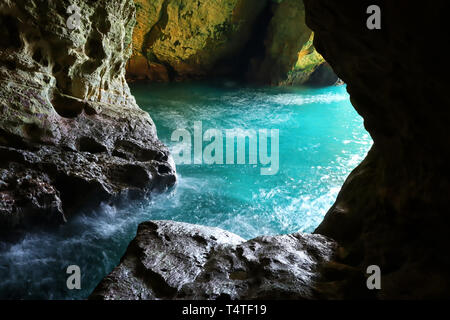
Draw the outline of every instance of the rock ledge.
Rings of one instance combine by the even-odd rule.
[[[318,291],[315,285],[321,280],[318,271],[321,265],[330,261],[336,248],[336,244],[325,236],[299,233],[276,236],[263,236],[247,241],[236,235],[221,229],[171,221],[147,221],[139,226],[136,238],[131,242],[119,265],[100,283],[91,295],[89,299],[120,300],[164,299],[317,299]]]

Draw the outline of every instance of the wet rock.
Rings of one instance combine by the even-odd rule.
[[[336,246],[334,242],[323,236],[297,233],[292,235],[284,235],[272,237],[266,236],[247,241],[234,234],[215,228],[170,221],[151,221],[140,224],[136,237],[130,244],[120,263],[97,287],[91,295],[89,299],[248,299],[316,299],[321,293],[317,288],[322,279],[318,270],[332,258]]]
[[[52,184],[51,180],[47,175],[35,170],[30,169],[17,163],[11,163],[7,168],[0,168],[0,230],[12,230],[21,225],[32,225],[40,223],[53,224],[63,223],[66,220],[63,212],[61,199],[59,193]]]
[[[6,31],[1,41],[0,60],[0,169],[2,173],[2,197],[15,205],[2,205],[0,228],[4,234],[11,228],[25,228],[31,225],[60,222],[67,218],[82,205],[114,199],[126,192],[146,194],[153,190],[163,190],[175,184],[175,167],[167,148],[158,140],[155,126],[149,115],[138,107],[125,80],[125,65],[131,53],[131,36],[135,21],[135,8],[132,0],[100,1],[78,1],[81,14],[80,25],[71,31],[65,24],[69,16],[67,9],[73,2],[60,0],[33,2],[26,1],[0,2],[0,30]],[[26,197],[25,189],[29,191],[30,197]]]

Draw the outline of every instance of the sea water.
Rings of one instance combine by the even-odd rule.
[[[119,207],[105,204],[92,211],[80,213],[65,225],[50,231],[33,231],[16,243],[0,243],[0,299],[85,299],[102,278],[116,266],[136,232],[137,224],[147,220],[173,220],[218,227],[235,233],[247,239],[262,235],[286,234],[298,231],[311,232],[318,226],[333,203],[346,177],[364,158],[371,146],[372,140],[364,128],[362,119],[352,107],[345,86],[321,88],[273,88],[243,87],[233,82],[214,83],[152,84],[137,84],[130,86],[139,106],[150,113],[158,129],[158,136],[176,154],[183,145],[171,139],[173,132],[178,129],[192,131],[195,123],[201,121],[204,131],[209,129],[228,130],[279,130],[279,169],[275,175],[261,175],[260,164],[177,164],[178,184],[172,191],[141,201],[134,201]],[[81,290],[68,290],[66,284],[68,265],[79,265],[81,272]]]

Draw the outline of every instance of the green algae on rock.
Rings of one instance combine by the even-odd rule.
[[[287,74],[287,78],[279,83],[285,85],[294,85],[311,84],[324,86],[336,84],[339,80],[333,71],[331,67],[319,53],[318,53],[313,45],[314,34],[312,32],[310,38],[304,45],[298,54],[298,59],[294,66]]]
[[[331,67],[327,64],[325,60],[315,49],[313,43],[314,35],[310,28],[305,24],[305,9],[303,0],[279,0],[271,5],[272,14],[264,41],[265,51],[261,57],[252,59],[248,75],[248,79],[264,84],[287,86],[307,84],[325,86],[334,85],[338,80]]]
[[[189,0],[182,2],[175,0],[135,0],[137,11],[137,22],[133,35],[133,54],[127,65],[127,78],[134,80],[148,80],[158,82],[180,81],[190,79],[199,79],[220,76],[241,77],[254,82],[275,85],[301,85],[307,83],[326,85],[334,84],[337,79],[332,70],[315,50],[312,44],[312,31],[305,25],[305,13],[303,1],[291,0],[276,1],[246,0],[195,1]]]
[[[189,0],[181,2],[177,0],[135,0],[137,9],[137,24],[133,37],[134,53],[128,65],[128,75],[132,78],[147,78],[154,81],[165,81],[170,78],[179,79],[200,78],[212,74],[221,73],[218,66],[221,61],[237,56],[242,50],[251,37],[253,25],[266,4],[268,0],[222,0],[218,1],[200,0]],[[143,56],[148,62],[147,67],[142,58]],[[227,69],[227,65],[222,65],[223,68]]]

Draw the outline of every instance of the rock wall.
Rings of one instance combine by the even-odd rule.
[[[0,7],[0,230],[2,235],[14,230],[36,225],[61,223],[82,205],[97,204],[101,201],[116,198],[123,193],[146,193],[156,188],[163,189],[175,183],[175,169],[166,147],[158,141],[154,124],[148,114],[139,109],[125,80],[125,64],[131,53],[131,36],[135,21],[135,8],[132,0],[98,1],[78,1],[81,17],[79,26],[71,31],[66,24],[70,14],[66,12],[72,1],[1,1]]]
[[[266,5],[267,0],[222,0],[218,1],[200,0],[189,0],[185,1],[173,0],[136,0],[137,14],[138,23],[133,37],[134,53],[127,67],[128,73],[131,78],[147,78],[154,81],[181,80],[192,78],[200,78],[210,75],[228,73],[232,67],[232,58],[242,51],[251,36],[254,23]],[[227,63],[220,63],[225,59]]]
[[[334,238],[342,247],[337,261],[358,271],[363,276],[368,265],[379,265],[382,272],[382,290],[373,293],[378,298],[447,298],[450,284],[450,259],[448,253],[448,233],[449,219],[447,199],[450,189],[447,159],[450,153],[450,128],[449,95],[445,93],[447,88],[448,67],[443,61],[446,32],[446,12],[443,2],[436,1],[413,4],[409,1],[358,1],[305,0],[307,24],[315,31],[315,46],[346,84],[354,107],[364,118],[366,128],[374,139],[374,145],[368,156],[347,179],[337,200],[316,232]],[[382,13],[382,30],[366,29],[367,7],[373,4],[379,5]],[[344,279],[338,287],[343,297],[356,297],[351,277],[335,277]],[[434,44],[431,51],[425,43]]]
[[[272,1],[266,0],[222,0],[213,2],[204,0],[198,1],[189,0],[181,2],[177,0],[135,0],[137,11],[137,23],[133,36],[133,54],[127,65],[127,77],[134,80],[145,79],[164,82],[208,78],[218,76],[238,77],[254,82],[277,85],[299,85],[315,79],[314,83],[325,85],[333,84],[338,80],[330,67],[320,68],[326,62],[312,47],[312,33],[305,23],[305,13],[303,1],[293,0]],[[316,77],[311,76],[315,71]]]
[[[326,63],[322,56],[318,54],[313,45],[313,40],[314,36],[311,30],[305,25],[305,10],[303,1],[295,0],[279,0],[272,4],[272,16],[267,27],[267,33],[264,40],[264,49],[261,56],[252,58],[248,75],[248,79],[264,84],[281,85],[300,85],[307,84],[310,80],[313,73],[321,74],[324,78],[331,77],[330,81],[313,82],[313,84],[328,85],[334,85],[338,80],[331,68],[321,68],[321,66]]]
[[[285,85],[301,85],[310,84],[318,86],[328,86],[337,84],[339,80],[330,65],[325,60],[316,50],[313,45],[314,34],[312,32],[308,41],[306,42],[298,53],[298,57],[293,67],[278,80],[278,84]]]

